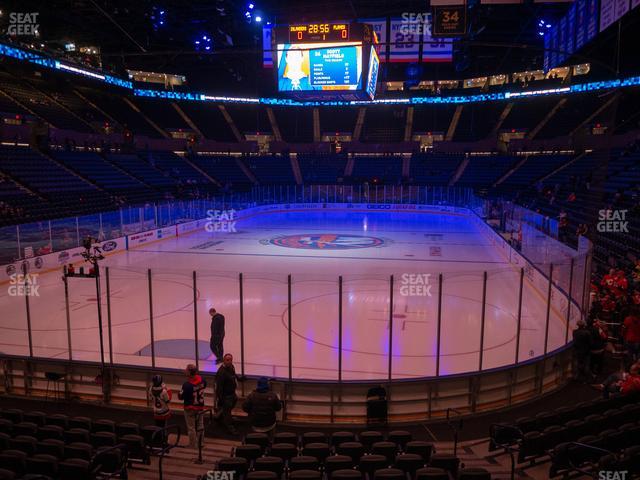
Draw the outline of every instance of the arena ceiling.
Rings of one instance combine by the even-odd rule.
[[[240,93],[252,91],[271,82],[271,72],[261,69],[262,24],[268,22],[281,24],[325,20],[348,20],[365,17],[395,16],[407,12],[419,13],[428,10],[425,0],[139,0],[32,0],[28,2],[9,0],[2,7],[4,11],[38,11],[42,42],[53,48],[61,48],[69,42],[100,47],[103,65],[122,73],[126,68],[185,74],[193,86],[206,86]],[[469,1],[470,36],[454,45],[454,62],[447,64],[421,64],[419,73],[422,79],[466,78],[542,67],[543,41],[538,34],[537,23],[542,19],[553,22],[565,13],[568,3],[539,4],[530,1],[517,5],[482,5]],[[627,73],[637,67],[633,46],[638,44],[638,12],[623,24],[620,34],[622,47],[618,53],[616,41],[618,33],[614,28],[574,59],[573,63],[591,61],[600,66],[602,76],[612,76],[616,69]],[[386,80],[403,80],[406,74],[407,65],[390,65],[382,75]],[[204,34],[208,36],[212,49],[196,51],[193,41]],[[254,6],[250,23],[245,14],[252,1]],[[259,15],[263,23],[255,22]]]

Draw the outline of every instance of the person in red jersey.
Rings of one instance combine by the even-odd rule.
[[[186,368],[187,380],[183,385],[178,395],[179,399],[183,400],[185,419],[188,431],[189,441],[188,448],[195,448],[202,443],[204,428],[204,418],[203,411],[206,410],[204,398],[207,383],[198,373],[197,367],[190,363]]]
[[[593,386],[603,391],[604,398],[608,398],[612,395],[628,395],[640,393],[640,363],[636,363],[630,367],[630,372],[615,373],[609,376],[603,384],[595,385]]]
[[[627,395],[636,393],[640,393],[640,365],[636,363],[631,368],[629,373],[623,380],[620,386],[620,394]]]
[[[612,268],[613,269],[610,269],[608,274],[604,275],[601,281],[601,284],[605,290],[609,290],[614,287],[615,283],[616,275],[616,270]]]

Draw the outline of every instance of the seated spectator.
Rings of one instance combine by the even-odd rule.
[[[620,373],[620,372],[610,375],[603,384],[593,385],[598,389],[603,391],[604,398],[610,398],[611,395],[628,395],[634,393],[640,392],[640,363],[636,363],[631,366],[629,373],[625,372]]]
[[[257,387],[246,399],[243,404],[242,408],[249,416],[249,422],[252,428],[256,432],[269,432],[275,429],[276,423],[276,412],[281,410],[282,404],[276,393],[272,392],[267,378],[261,377],[257,383]]]

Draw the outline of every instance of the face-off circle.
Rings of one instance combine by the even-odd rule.
[[[323,234],[302,234],[274,237],[268,240],[268,244],[289,248],[319,250],[343,250],[379,247],[386,245],[386,241],[376,237],[355,235],[322,233]]]

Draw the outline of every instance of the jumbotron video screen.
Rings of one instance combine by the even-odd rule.
[[[377,38],[371,25],[362,23],[310,23],[306,24],[276,26],[272,46],[274,51],[277,91],[284,95],[290,95],[302,99],[319,94],[321,99],[344,98],[341,93],[348,94],[350,99],[373,99],[375,95],[379,64],[379,58],[377,52]]]
[[[318,44],[279,44],[277,50],[278,84],[278,91],[282,92],[298,90],[302,91],[323,90],[356,90],[361,88],[362,78],[362,45],[354,43]]]

